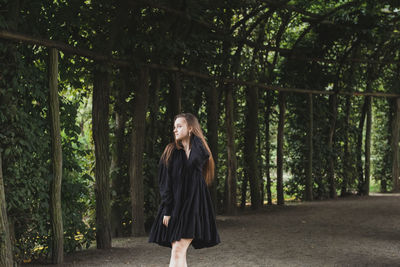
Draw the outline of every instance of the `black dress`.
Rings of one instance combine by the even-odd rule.
[[[198,136],[191,135],[191,151],[188,159],[184,149],[174,149],[167,167],[160,159],[158,174],[161,198],[161,203],[159,207],[157,215],[151,229],[148,242],[153,242],[165,247],[172,247],[172,242],[184,238],[193,238],[192,245],[195,249],[214,246],[220,243],[220,238],[216,227],[215,214],[209,191],[203,177],[202,170],[204,164],[209,157],[209,153]],[[171,216],[167,227],[162,223],[164,215]]]

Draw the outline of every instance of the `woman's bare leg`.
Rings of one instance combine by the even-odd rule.
[[[171,258],[170,261],[169,267],[187,267],[186,257],[186,253],[188,248],[190,244],[193,239],[191,239],[181,238],[180,240],[172,242]]]

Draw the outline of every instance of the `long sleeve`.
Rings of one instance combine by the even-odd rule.
[[[204,145],[199,137],[195,136],[193,138],[193,146],[195,147],[196,151],[196,156],[194,160],[194,164],[201,169],[204,164],[209,158],[210,154],[208,151],[204,146]]]
[[[201,160],[202,162],[200,163],[204,164],[205,161],[208,160],[210,155],[206,148],[204,146],[202,142],[200,140],[199,144],[200,142],[199,148],[200,146],[201,154]]]
[[[159,166],[159,186],[161,198],[161,205],[163,209],[162,212],[163,215],[170,216],[171,214],[173,203],[173,197],[172,180],[169,173],[168,169],[163,162],[164,161],[160,161]]]

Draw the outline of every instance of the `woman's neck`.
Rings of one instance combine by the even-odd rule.
[[[185,151],[188,151],[190,147],[190,137],[186,137],[188,138],[182,139],[181,143],[182,141],[182,146],[184,147]]]

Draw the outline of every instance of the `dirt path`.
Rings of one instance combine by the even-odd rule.
[[[217,216],[217,224],[221,239],[221,243],[214,247],[197,250],[190,246],[188,250],[188,266],[293,266],[400,266],[400,194],[378,195],[340,199],[336,201],[326,201],[296,204],[288,204],[283,207],[271,206],[256,212],[246,211],[235,217],[229,216]],[[170,255],[170,249],[151,243],[147,243],[147,237],[140,238],[126,238],[113,240],[114,248],[108,251],[100,251],[92,249],[76,253],[67,257],[65,266],[168,266]]]

